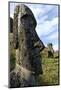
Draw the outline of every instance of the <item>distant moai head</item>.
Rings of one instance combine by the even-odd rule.
[[[48,45],[48,57],[53,57],[54,50],[53,49],[53,45],[54,44],[50,43]]]

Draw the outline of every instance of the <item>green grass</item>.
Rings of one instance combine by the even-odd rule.
[[[42,86],[49,85],[58,85],[59,83],[59,75],[58,71],[59,73],[58,67],[59,69],[59,63],[58,58],[48,58],[45,56],[41,55],[42,57],[42,62],[43,74],[38,77],[38,80],[41,86],[44,85]],[[15,57],[15,50],[10,48],[10,71],[12,71],[15,67],[15,62],[16,64]]]
[[[58,85],[59,83],[59,74],[58,71],[59,73],[58,69],[59,65],[58,66],[59,62],[58,64],[58,57],[57,59],[53,58],[42,58],[42,63],[43,71],[43,75],[41,75],[39,76],[39,80],[41,85]]]
[[[48,85],[46,86],[51,85],[58,85],[59,83],[59,69],[58,71],[59,67],[59,63],[58,58],[52,58],[42,57],[42,64],[43,74],[41,75],[39,75],[38,79],[39,85],[44,86],[45,86]],[[11,49],[10,60],[10,71],[14,69],[15,67],[15,62],[16,64],[15,59],[15,53],[14,52],[16,51],[12,50]]]

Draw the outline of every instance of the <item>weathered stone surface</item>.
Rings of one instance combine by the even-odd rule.
[[[10,86],[8,86],[14,88],[18,87],[22,87],[31,86],[35,86],[36,84],[35,77],[34,76],[34,72],[31,71],[27,69],[20,66],[21,65],[16,64],[16,68],[12,71],[10,73]]]
[[[13,71],[10,76],[11,77],[10,80],[11,83],[15,82],[15,85],[11,87],[15,87],[28,86],[32,86],[37,85],[36,82],[36,78],[34,77],[38,77],[38,75],[43,73],[42,70],[42,65],[40,55],[40,51],[42,51],[44,47],[44,45],[40,39],[39,38],[35,30],[37,23],[35,18],[31,10],[26,6],[22,4],[19,6],[20,5],[16,6],[16,7],[14,11],[14,15],[13,26],[13,35],[14,43],[14,47],[16,50],[16,62],[15,69],[14,73],[15,73],[13,77],[12,74],[13,76]],[[18,71],[20,74],[19,73],[20,77],[18,82],[20,83],[16,84],[17,76]],[[13,78],[16,78],[16,79],[13,80]]]

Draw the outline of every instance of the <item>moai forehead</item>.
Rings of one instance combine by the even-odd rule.
[[[35,28],[37,24],[37,23],[35,18],[32,12],[26,5],[22,4],[21,5],[17,5],[14,11],[14,15],[15,14],[19,15],[20,13],[20,18],[29,17],[31,17],[34,23]]]

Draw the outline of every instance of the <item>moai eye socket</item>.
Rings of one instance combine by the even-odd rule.
[[[28,29],[34,25],[34,23],[32,17],[26,14],[27,15],[25,15],[21,18],[21,22],[23,26],[27,29]]]
[[[21,19],[21,23],[26,29],[29,25],[28,15],[24,15]]]

